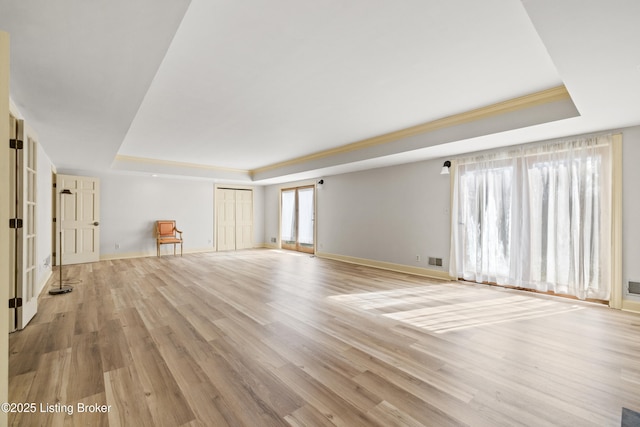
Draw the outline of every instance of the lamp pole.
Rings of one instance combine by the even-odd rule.
[[[63,189],[59,194],[59,204],[60,214],[58,215],[59,235],[59,250],[58,254],[59,268],[59,288],[54,288],[49,290],[49,294],[56,295],[68,293],[72,291],[73,287],[67,285],[63,286],[62,259],[62,226],[61,222],[62,204],[62,195],[69,195],[73,193],[68,189]]]

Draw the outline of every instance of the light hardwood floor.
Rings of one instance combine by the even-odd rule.
[[[102,425],[121,426],[401,426],[477,425],[482,426],[619,426],[622,406],[640,411],[640,316],[592,304],[485,286],[444,282],[279,251],[253,250],[247,251],[109,261],[67,267],[64,276],[80,280],[72,293],[58,296],[42,295],[37,316],[25,330],[10,335],[10,400],[62,406],[73,409],[73,415],[63,412],[9,415],[11,425],[32,426]],[[78,403],[111,405],[107,414],[78,412]]]

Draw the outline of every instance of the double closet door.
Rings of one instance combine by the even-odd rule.
[[[281,248],[310,253],[314,253],[315,247],[314,241],[315,229],[314,225],[315,217],[315,186],[306,186],[288,189],[283,189],[281,193]]]
[[[216,188],[216,219],[217,223],[216,232],[216,246],[218,251],[237,250],[251,248],[253,247],[253,194],[252,189]]]

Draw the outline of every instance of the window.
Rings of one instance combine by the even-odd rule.
[[[456,163],[454,197],[451,274],[468,280],[516,286],[577,296],[582,299],[589,298],[608,300],[610,291],[611,245],[611,145],[609,136],[551,144],[540,144],[523,147],[512,151],[460,159]]]

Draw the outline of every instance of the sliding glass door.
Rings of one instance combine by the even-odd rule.
[[[310,253],[314,253],[314,218],[315,214],[314,201],[315,199],[314,186],[308,186],[282,190],[281,195],[281,244],[282,248]]]
[[[457,225],[453,230],[453,253],[449,274],[471,281],[495,283],[575,296],[581,299],[609,300],[611,287],[611,249],[612,211],[611,136],[526,146],[508,151],[457,159],[455,175],[452,224]]]

